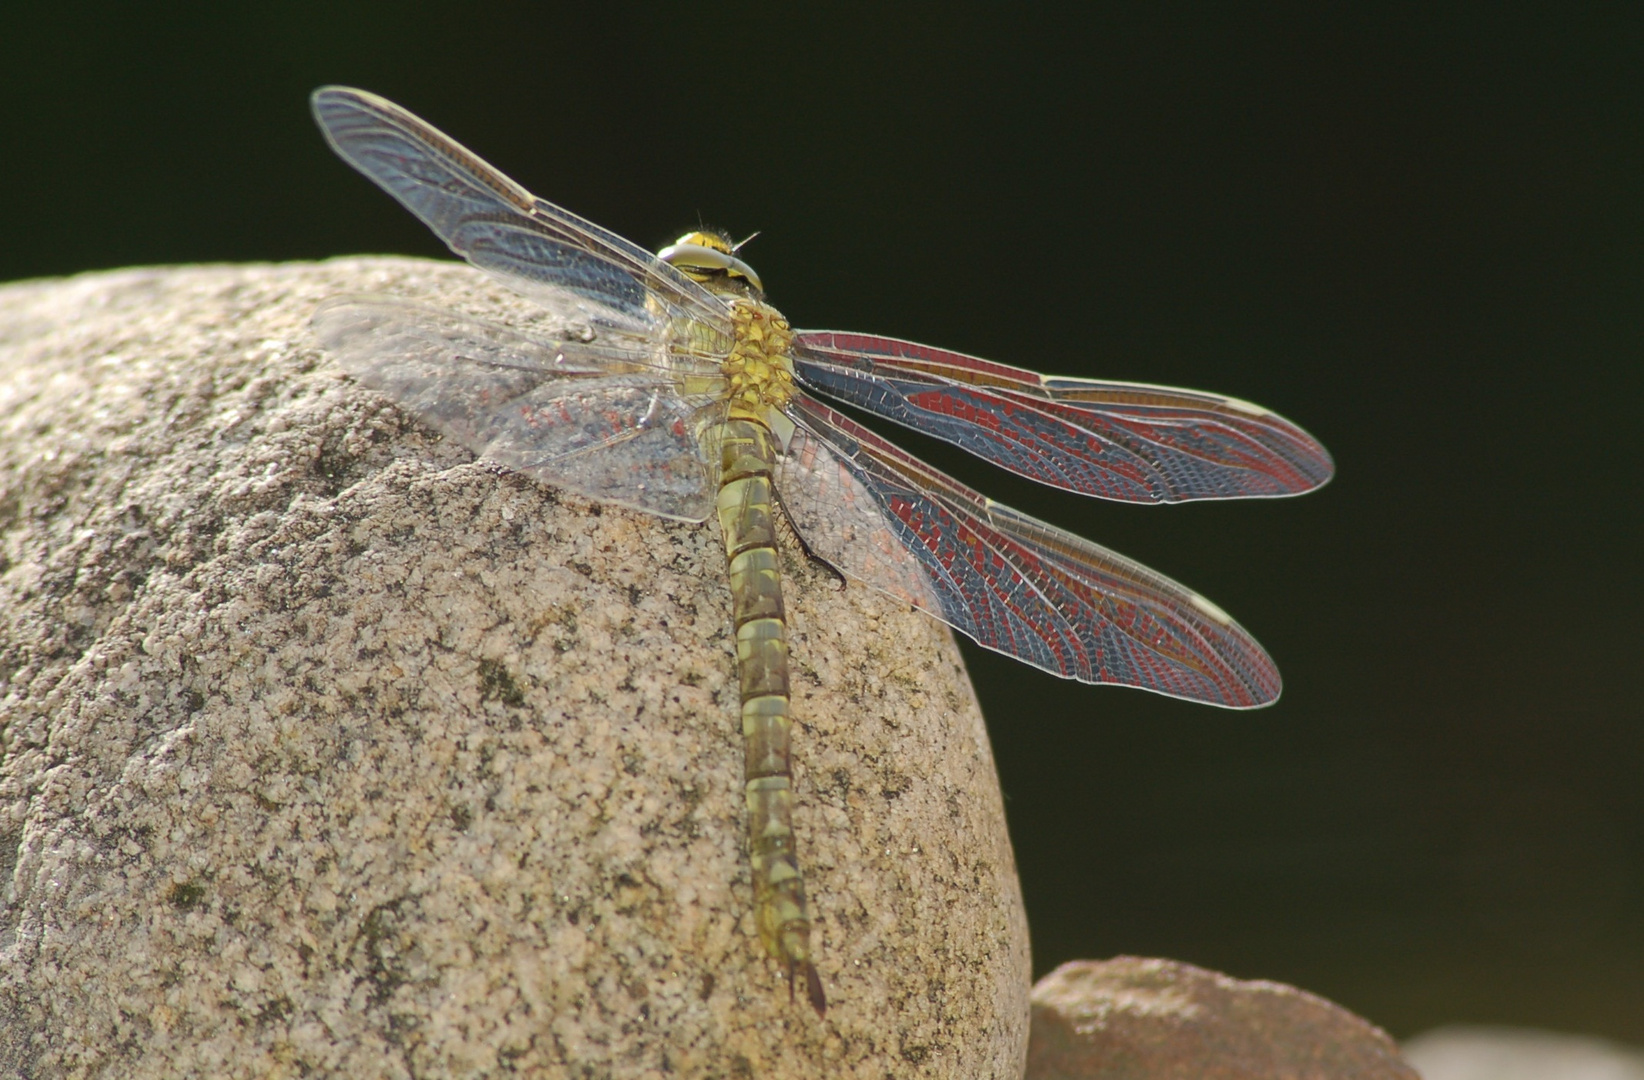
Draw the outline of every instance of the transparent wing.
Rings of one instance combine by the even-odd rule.
[[[689,326],[693,345],[722,352],[729,347],[731,330],[726,305],[697,284],[637,245],[533,195],[442,132],[386,99],[360,90],[336,86],[318,89],[311,97],[312,111],[331,146],[342,158],[395,197],[465,259],[551,311],[573,310],[601,325],[656,333],[669,322]]]
[[[795,372],[805,387],[951,443],[1018,474],[1066,490],[1119,501],[1152,502],[1295,495],[1323,485],[1333,473],[1333,460],[1318,441],[1284,418],[1247,402],[1202,392],[1138,384],[1052,377],[894,338],[826,331],[799,331],[794,352]]]
[[[1282,687],[1276,667],[1258,643],[1214,604],[1138,563],[994,502],[919,461],[833,410],[801,394],[789,407],[798,426],[778,471],[778,491],[797,530],[816,553],[849,575],[925,610],[983,645],[1062,677],[1138,687],[1170,696],[1233,708],[1257,707],[1275,701]]]
[[[691,385],[702,392],[684,394],[653,341],[606,336],[587,342],[546,340],[452,311],[393,300],[340,297],[321,303],[312,321],[317,338],[349,374],[482,457],[591,498],[681,520],[702,521],[711,513],[717,486],[717,461],[704,446],[698,433],[723,412],[723,390],[713,378],[694,374]]]

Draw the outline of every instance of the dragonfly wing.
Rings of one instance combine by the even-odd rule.
[[[697,434],[722,408],[719,391],[682,395],[675,378],[655,358],[661,346],[636,338],[629,349],[611,335],[590,342],[546,340],[447,310],[398,301],[346,298],[325,301],[312,320],[317,338],[349,374],[484,458],[591,498],[681,520],[702,521],[710,514],[717,485],[714,465]]]
[[[1184,699],[1234,708],[1263,706],[1277,699],[1282,685],[1275,665],[1254,639],[1211,602],[1137,563],[988,499],[920,461],[835,411],[802,395],[789,408],[798,426],[778,473],[778,489],[797,529],[816,553],[845,573],[931,613],[979,643],[1060,676],[1086,682],[1129,685]]]
[[[799,331],[794,352],[795,372],[805,387],[951,443],[1018,474],[1060,488],[1103,498],[1135,502],[1296,495],[1328,481],[1334,466],[1326,450],[1305,431],[1276,414],[1246,402],[1201,392],[1138,384],[1052,377],[894,338],[826,331]]]
[[[632,376],[573,381],[556,387],[544,387],[494,414],[493,438],[481,453],[486,458],[554,485],[598,500],[681,521],[702,522],[711,515],[718,486],[716,461],[707,454],[698,433],[723,418],[723,406],[717,402],[694,405],[654,385],[634,384]]]
[[[386,99],[360,90],[332,86],[315,91],[311,100],[314,115],[331,146],[342,158],[387,191],[424,222],[458,254],[522,294],[554,311],[572,309],[599,322],[632,330],[656,329],[664,319],[685,319],[728,349],[731,331],[726,305],[696,283],[637,245],[533,195],[442,132]]]

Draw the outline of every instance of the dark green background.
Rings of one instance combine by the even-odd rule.
[[[1644,1041],[1644,714],[1640,701],[1640,366],[1644,336],[1644,46],[1628,5],[1421,7],[1138,5],[1063,18],[1024,6],[826,7],[807,17],[772,16],[772,5],[444,4],[129,5],[14,4],[0,20],[0,280],[139,263],[306,258],[352,252],[444,253],[414,219],[329,154],[307,116],[306,93],[327,81],[383,92],[442,126],[534,190],[640,242],[658,245],[699,221],[764,233],[748,253],[795,324],[887,332],[1044,370],[1210,388],[1272,406],[1319,435],[1340,463],[1333,485],[1302,500],[1162,508],[1087,503],[936,452],[932,459],[995,495],[1134,556],[1216,599],[1264,641],[1288,677],[1276,708],[1239,715],[1129,691],[1067,684],[992,655],[968,652],[994,735],[1042,972],[1065,959],[1140,952],[1301,984],[1406,1035],[1445,1020],[1533,1024]]]

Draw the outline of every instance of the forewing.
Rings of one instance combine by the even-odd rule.
[[[557,312],[571,307],[596,322],[636,331],[683,319],[710,350],[729,346],[730,326],[725,305],[694,282],[637,245],[533,195],[442,132],[384,98],[356,89],[332,86],[317,90],[311,98],[314,115],[331,146],[343,159],[381,186],[424,222],[458,254],[527,297]]]
[[[1085,682],[1129,685],[1184,699],[1234,708],[1263,706],[1278,698],[1281,685],[1277,669],[1258,643],[1214,604],[1138,563],[985,498],[827,407],[802,395],[789,408],[798,426],[778,473],[778,491],[797,529],[815,552],[847,574],[931,613],[979,643],[1060,676]]]
[[[1305,431],[1276,414],[1243,401],[1195,391],[1128,383],[1056,378],[894,338],[826,331],[799,331],[794,352],[795,372],[805,387],[951,443],[1018,474],[1068,491],[1121,501],[1152,502],[1295,495],[1323,485],[1333,473],[1333,464],[1326,450]]]
[[[718,479],[697,432],[723,408],[710,380],[697,377],[693,382],[707,392],[683,395],[674,376],[654,356],[659,347],[641,339],[625,351],[611,335],[588,342],[542,340],[506,327],[445,310],[398,301],[342,297],[324,302],[312,320],[318,341],[350,375],[484,458],[585,496],[680,520],[701,521],[711,512]]]

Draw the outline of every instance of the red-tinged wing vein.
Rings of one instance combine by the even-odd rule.
[[[1334,465],[1322,445],[1290,421],[1249,403],[1208,393],[1147,385],[1053,377],[894,338],[826,331],[800,331],[794,353],[796,373],[806,387],[953,444],[1016,473],[1065,490],[1126,502],[1173,502],[1194,499],[1285,496],[1312,490],[1330,479]]]
[[[1281,688],[1276,668],[1257,642],[1210,602],[1146,567],[986,498],[820,403],[801,395],[789,410],[800,425],[777,478],[784,503],[811,548],[847,574],[917,605],[984,645],[1066,678],[1134,686],[1181,698],[1241,709],[1275,701]],[[870,542],[876,529],[892,539],[908,557],[901,565],[886,556],[888,541]],[[849,532],[838,529],[842,505],[863,525]]]

